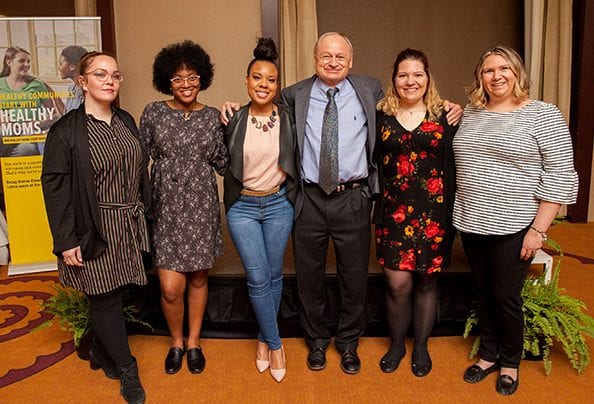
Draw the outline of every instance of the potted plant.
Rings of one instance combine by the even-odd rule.
[[[32,331],[34,331],[51,326],[57,319],[61,329],[72,334],[78,355],[82,359],[88,359],[88,353],[91,341],[89,331],[91,330],[90,309],[89,302],[85,294],[80,291],[70,287],[62,286],[55,286],[57,293],[42,304],[42,311],[53,316],[52,318],[46,321]],[[136,311],[134,307],[130,305],[123,306],[124,317],[126,321],[140,324],[148,327],[152,330],[151,325],[134,317]]]
[[[573,368],[581,375],[590,362],[589,350],[586,341],[587,336],[594,337],[594,318],[582,311],[587,308],[583,302],[564,293],[565,289],[559,287],[559,273],[564,254],[557,243],[549,239],[548,244],[557,251],[559,257],[555,265],[550,283],[545,283],[544,274],[536,279],[530,277],[526,279],[522,291],[524,319],[523,357],[542,357],[546,375],[550,374],[552,366],[550,355],[551,348],[555,342],[561,343],[564,351]],[[465,339],[478,323],[478,314],[474,309],[467,319],[464,334]],[[477,335],[471,349],[470,358],[474,357],[478,351],[480,340]]]

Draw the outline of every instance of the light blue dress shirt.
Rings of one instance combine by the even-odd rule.
[[[368,174],[368,166],[366,150],[367,130],[367,119],[363,108],[351,83],[346,78],[335,87],[339,90],[335,96],[338,111],[339,129],[338,155],[339,171],[339,183],[366,178]],[[318,183],[319,177],[319,167],[321,136],[324,112],[328,99],[326,92],[330,87],[317,78],[312,85],[309,107],[306,121],[302,165],[302,178],[309,183]]]

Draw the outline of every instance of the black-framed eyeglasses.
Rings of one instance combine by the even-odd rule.
[[[103,69],[96,69],[96,70],[83,74],[86,75],[93,75],[99,82],[103,82],[107,81],[108,77],[111,77],[114,82],[121,83],[124,79],[124,74],[121,72],[117,71],[111,74],[105,70]]]
[[[196,75],[195,75],[184,78],[180,77],[174,77],[170,79],[171,84],[174,86],[180,86],[186,83],[189,85],[195,85],[199,84],[200,76]]]

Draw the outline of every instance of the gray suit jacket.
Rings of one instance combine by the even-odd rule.
[[[379,194],[378,169],[373,157],[376,140],[376,104],[383,96],[380,81],[372,77],[359,75],[349,75],[347,78],[353,86],[366,114],[367,122],[367,135],[366,150],[368,165],[368,186],[363,188],[363,193],[368,197]],[[311,90],[316,77],[315,75],[282,90],[282,99],[284,107],[294,115],[300,161],[302,161],[306,122],[310,99]],[[295,204],[295,219],[299,216],[303,203],[303,180],[301,180]]]

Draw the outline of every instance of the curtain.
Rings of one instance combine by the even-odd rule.
[[[75,16],[79,17],[97,16],[96,7],[96,0],[74,0],[75,12]]]
[[[531,83],[531,97],[555,104],[559,107],[567,122],[569,121],[571,86],[572,19],[572,0],[525,0],[525,43],[526,65]]]
[[[281,83],[283,87],[288,86],[312,75],[314,71],[313,64],[313,47],[317,39],[317,23],[316,0],[281,0],[280,5],[280,26],[281,58]]]

